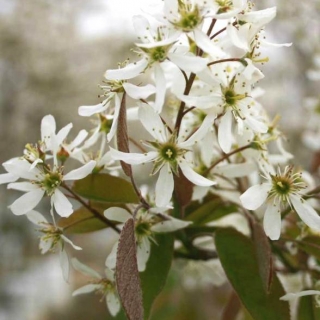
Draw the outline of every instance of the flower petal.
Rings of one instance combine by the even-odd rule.
[[[181,169],[185,177],[190,181],[196,185],[203,186],[211,186],[217,183],[208,179],[195,172],[190,166],[188,162],[184,159],[183,158],[179,160],[179,166]]]
[[[61,235],[61,239],[65,240],[63,241],[69,244],[76,250],[82,250],[82,248],[73,244],[73,242],[65,236],[63,235]]]
[[[28,192],[30,191],[39,189],[39,186],[30,182],[14,182],[16,183],[12,183],[8,184],[7,188],[10,189],[12,189],[20,191]]]
[[[72,205],[66,196],[58,189],[57,188],[51,198],[51,201],[54,206],[57,213],[62,217],[66,217],[70,216],[73,212],[73,207]]]
[[[109,291],[106,295],[106,303],[109,311],[111,315],[111,316],[115,317],[118,313],[120,310],[120,302],[117,296],[114,291]]]
[[[197,28],[195,29],[194,30],[194,39],[198,47],[202,49],[205,52],[209,54],[213,57],[221,57],[226,54],[217,46],[216,46],[204,32]]]
[[[63,277],[66,282],[68,282],[69,276],[70,267],[69,262],[69,258],[66,252],[63,248],[61,248],[60,255],[60,264],[62,271]]]
[[[72,265],[75,269],[83,274],[97,279],[101,279],[102,278],[98,272],[97,272],[93,269],[82,263],[77,259],[76,258],[72,258],[71,261]]]
[[[147,261],[148,261],[150,255],[151,245],[149,240],[147,236],[143,237],[142,236],[140,243],[138,243],[137,248],[137,261],[139,273],[145,271]]]
[[[102,287],[101,286],[100,284],[88,284],[76,290],[72,293],[72,296],[76,296],[82,294],[90,293],[98,290]]]
[[[306,290],[295,293],[288,293],[280,298],[280,300],[288,301],[294,299],[298,298],[299,297],[311,295],[320,295],[320,291],[318,290]]]
[[[116,221],[124,223],[125,222],[130,218],[132,218],[132,215],[126,210],[122,208],[118,207],[113,207],[106,209],[104,212],[104,216],[110,220]]]
[[[177,230],[182,229],[193,223],[190,221],[185,221],[168,216],[168,220],[165,220],[160,222],[156,224],[151,227],[151,231],[161,233],[172,232]]]
[[[191,55],[184,55],[176,53],[168,53],[168,58],[182,70],[186,72],[190,72],[197,73],[203,70],[207,67],[208,62],[209,62],[207,58],[204,58]]]
[[[225,114],[222,116],[219,127],[218,132],[218,141],[220,146],[222,150],[226,153],[230,152],[232,144],[233,137],[232,134],[232,122],[233,118],[231,110],[227,110]]]
[[[109,80],[125,80],[134,78],[139,75],[139,74],[145,70],[148,64],[148,59],[144,58],[140,60],[140,61],[128,64],[123,68],[111,70],[107,70],[105,74],[105,78]]]
[[[20,178],[18,176],[11,173],[6,173],[4,174],[0,174],[0,184],[4,184],[12,182],[14,182]]]
[[[280,238],[281,230],[281,216],[280,212],[279,207],[273,204],[274,203],[269,203],[271,204],[268,204],[267,209],[264,216],[263,225],[267,236],[272,240],[277,240]]]
[[[44,194],[44,190],[43,190],[39,188],[38,189],[30,191],[20,197],[9,206],[12,212],[16,215],[22,215],[32,210],[41,200]]]
[[[294,208],[301,219],[304,223],[312,229],[320,230],[320,217],[314,209],[305,201],[301,198],[295,195],[290,195],[290,199]]]
[[[40,227],[43,223],[47,223],[48,222],[46,218],[40,213],[34,210],[32,210],[27,213],[26,214],[26,218],[27,216],[28,220],[37,225],[40,225]]]
[[[159,63],[155,63],[154,66],[154,76],[156,88],[156,96],[154,105],[154,109],[159,113],[161,112],[164,104],[166,92],[166,80],[164,74],[164,72]]]
[[[47,115],[43,117],[41,123],[41,141],[45,142],[47,144],[48,141],[50,141],[52,133],[53,134],[55,134],[56,128],[56,123],[54,117],[51,115]]]
[[[264,184],[255,185],[251,187],[245,192],[240,196],[240,200],[243,206],[247,209],[251,210],[255,210],[261,206],[265,201],[272,186],[268,183],[262,183]]]
[[[127,153],[119,151],[110,147],[110,153],[113,159],[116,160],[120,160],[125,162],[129,164],[136,165],[145,163],[149,162],[153,160],[158,156],[158,152],[154,151],[142,154],[138,153]]]
[[[116,265],[116,261],[118,245],[118,240],[113,246],[113,247],[110,253],[107,257],[105,262],[105,266],[109,268],[110,269],[115,269]]]
[[[63,179],[64,181],[71,180],[77,180],[82,179],[91,173],[93,172],[91,171],[95,168],[96,164],[96,161],[92,160],[90,160],[90,161],[81,167],[71,171],[67,174],[65,175]]]
[[[156,92],[156,88],[153,85],[149,84],[145,86],[137,86],[130,83],[123,83],[123,87],[128,95],[129,96],[134,99],[138,100],[141,99],[145,99]]]
[[[171,199],[174,187],[174,183],[173,174],[171,171],[170,166],[167,164],[162,167],[159,173],[159,176],[157,181],[155,190],[156,206],[159,207],[163,207],[167,206]]]
[[[100,104],[89,106],[80,106],[78,109],[78,114],[81,116],[88,117],[93,115],[94,114],[103,112],[107,109],[110,104],[109,103],[105,104],[99,103]]]

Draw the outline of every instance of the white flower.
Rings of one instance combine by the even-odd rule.
[[[44,195],[51,196],[51,205],[61,217],[68,217],[73,211],[72,205],[65,195],[61,191],[59,187],[66,181],[78,180],[83,178],[90,174],[95,167],[96,163],[95,161],[91,161],[79,168],[64,174],[63,167],[51,167],[45,164],[40,163],[35,167],[24,159],[18,159],[6,164],[6,170],[13,175],[30,181],[18,182],[9,183],[8,188],[26,192],[26,193],[11,204],[10,208],[15,215],[22,215],[34,209],[41,200]]]
[[[114,276],[114,272],[108,268],[105,269],[105,277],[101,277],[100,274],[91,268],[79,262],[76,258],[72,258],[72,264],[75,269],[85,275],[89,276],[94,279],[88,284],[76,290],[72,294],[72,296],[76,296],[80,294],[84,294],[92,292],[96,292],[102,294],[106,301],[107,308],[112,316],[116,316],[120,309],[120,302],[116,292],[116,288]]]
[[[294,209],[306,225],[313,229],[320,230],[320,217],[317,213],[303,198],[302,191],[306,186],[301,177],[301,173],[294,173],[292,167],[287,166],[282,174],[279,168],[278,174],[273,175],[269,174],[265,177],[268,181],[259,185],[255,185],[251,187],[244,193],[240,197],[242,204],[246,209],[255,210],[261,206],[265,202],[268,204],[265,212],[263,224],[264,224],[264,229],[269,238],[273,240],[279,239],[281,231],[281,211],[288,205]]]
[[[303,296],[314,295],[320,296],[320,291],[318,290],[305,290],[303,291],[302,291],[294,293],[288,293],[280,298],[280,300],[287,301],[298,298]]]
[[[165,207],[170,201],[174,187],[174,181],[173,174],[178,175],[179,167],[186,178],[196,185],[205,186],[210,186],[216,183],[211,181],[195,172],[192,168],[192,164],[187,161],[184,156],[188,149],[203,138],[213,124],[214,116],[208,114],[200,127],[191,137],[184,141],[180,141],[175,134],[169,135],[167,128],[163,124],[159,115],[149,106],[142,106],[139,110],[139,116],[142,123],[148,132],[154,137],[155,141],[151,141],[146,144],[154,150],[143,154],[121,152],[114,149],[110,148],[111,155],[116,160],[121,160],[129,164],[135,165],[153,161],[154,163],[152,174],[160,173],[156,185],[156,207]]]
[[[135,236],[137,244],[137,255],[138,269],[141,273],[145,270],[147,261],[148,261],[150,254],[151,241],[153,241],[153,233],[163,233],[172,232],[186,227],[193,222],[187,221],[183,221],[164,214],[153,214],[150,212],[143,212],[140,210],[137,214],[135,221]],[[111,220],[124,223],[133,216],[126,210],[118,207],[107,208],[104,213],[105,217]],[[106,266],[113,270],[116,265],[116,257],[118,242],[116,242],[111,252],[106,260]],[[149,211],[155,211],[157,208],[153,208]]]
[[[65,249],[65,243],[69,244],[76,250],[81,250],[83,249],[73,244],[71,240],[64,236],[61,229],[50,223],[38,212],[32,210],[26,214],[27,218],[33,223],[40,227],[38,231],[44,234],[40,239],[39,247],[42,254],[44,254],[50,251],[54,252],[58,248],[60,256],[60,263],[64,279],[68,282],[69,272],[69,259],[67,253]]]

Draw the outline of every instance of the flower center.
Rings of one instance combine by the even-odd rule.
[[[41,185],[43,189],[45,189],[46,192],[48,196],[51,196],[54,192],[57,187],[62,183],[63,176],[62,175],[59,171],[55,172],[50,172],[46,174],[45,174],[44,178],[41,182]]]
[[[217,12],[217,14],[219,14],[227,12],[232,9],[233,6],[232,1],[226,0],[218,0],[214,1],[219,5],[220,8],[219,9]]]
[[[185,3],[181,1],[179,1],[179,6],[180,20],[177,22],[172,22],[172,24],[178,28],[183,30],[185,32],[189,32],[195,29],[202,21],[202,17],[197,6],[196,6],[192,9],[190,5]]]
[[[113,120],[113,116],[112,118],[108,118],[100,114],[99,113],[100,121],[100,130],[98,131],[108,134],[110,131],[112,126]]]
[[[165,60],[167,55],[167,51],[166,48],[162,47],[156,47],[149,50],[149,55],[152,61],[155,62],[161,62]]]
[[[145,236],[150,236],[151,234],[150,228],[151,226],[149,222],[141,220],[140,221],[138,220],[135,226],[135,232],[138,238]]]
[[[289,181],[284,177],[274,177],[273,184],[273,186],[275,190],[277,193],[282,195],[286,195],[290,193],[291,185],[290,181]]]
[[[164,145],[160,150],[161,157],[166,161],[170,162],[174,162],[175,161],[178,154],[178,151],[176,147],[172,145]]]

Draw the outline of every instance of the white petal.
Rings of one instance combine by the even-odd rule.
[[[177,230],[182,229],[193,223],[190,221],[185,221],[168,216],[168,220],[165,220],[160,222],[156,224],[151,227],[151,231],[160,233],[164,232],[164,233],[168,232],[172,232]]]
[[[69,239],[65,236],[63,235],[61,235],[61,239],[65,240],[63,241],[69,244],[76,250],[82,250],[82,248],[78,246],[77,246]]]
[[[145,99],[156,92],[156,90],[154,86],[150,84],[149,84],[145,86],[137,86],[130,83],[123,83],[123,87],[128,95],[132,98],[137,100],[141,99]]]
[[[77,259],[76,258],[72,258],[71,261],[72,265],[75,269],[83,274],[84,274],[97,279],[101,279],[102,278],[98,272],[97,272],[93,269],[82,263]]]
[[[233,118],[232,114],[230,110],[227,110],[225,114],[222,116],[219,127],[218,132],[218,141],[220,146],[222,150],[226,153],[230,152],[232,144],[233,137],[232,134],[232,122]]]
[[[106,302],[108,309],[110,313],[113,317],[117,315],[117,314],[120,310],[120,302],[117,296],[113,291],[109,291],[106,295]]]
[[[172,173],[169,165],[164,165],[161,169],[159,173],[159,176],[157,181],[155,190],[156,204],[157,207],[165,207],[170,202],[172,195],[174,187],[174,184],[173,173]]]
[[[320,217],[314,209],[305,201],[299,197],[295,195],[290,195],[290,199],[294,208],[301,219],[306,225],[313,229],[320,230]]]
[[[71,151],[78,146],[85,140],[88,135],[88,132],[86,130],[82,129],[78,134],[74,140],[67,146],[67,149]]]
[[[202,142],[201,141],[208,132],[211,127],[212,127],[214,120],[216,116],[213,114],[208,114],[205,118],[201,125],[198,129],[190,138],[185,141],[181,143],[179,143],[179,147],[184,148],[185,148],[189,147],[198,142]]]
[[[9,207],[15,215],[22,215],[32,210],[41,200],[44,194],[44,190],[40,189],[34,190],[33,190],[27,193],[20,197],[15,201]]]
[[[0,174],[0,184],[4,184],[8,183],[13,182],[19,179],[19,177],[18,176],[11,173],[7,173],[3,174]]]
[[[272,186],[268,183],[262,183],[264,184],[255,185],[251,187],[245,192],[240,196],[240,200],[243,206],[247,209],[251,210],[255,210],[261,206],[265,201]]]
[[[184,55],[176,53],[168,53],[168,58],[181,69],[187,72],[190,72],[197,73],[205,69],[206,68],[209,61],[207,58],[198,57],[190,55]]]
[[[60,146],[62,143],[66,138],[73,126],[73,125],[74,124],[70,123],[64,127],[57,133],[56,137],[58,145]]]
[[[144,105],[139,108],[138,115],[141,122],[145,128],[154,138],[160,142],[165,142],[167,141],[166,134],[166,129],[159,115],[155,112],[153,108],[147,105]]]
[[[243,163],[221,165],[219,166],[214,168],[214,173],[219,174],[229,178],[237,178],[249,175],[250,174],[256,170],[256,164],[252,162],[247,162]]]
[[[279,207],[271,203],[267,205],[267,209],[264,216],[263,224],[266,235],[272,240],[277,240],[280,238],[281,230],[281,214],[279,210]]]
[[[48,238],[42,237],[40,239],[39,248],[41,252],[41,254],[45,254],[46,253],[50,250],[55,246],[55,242],[54,244],[53,239],[54,241],[53,237]]]
[[[51,115],[47,115],[42,119],[41,124],[41,140],[45,142],[50,138],[52,134],[55,134],[56,128],[56,123],[54,117]]]
[[[90,160],[90,161],[81,167],[77,169],[71,171],[67,174],[65,175],[63,179],[64,181],[71,180],[77,180],[82,179],[91,173],[93,172],[91,171],[95,168],[96,164],[96,161],[92,160]]]
[[[220,57],[224,55],[225,55],[225,53],[211,41],[209,37],[203,32],[199,29],[195,28],[197,29],[194,29],[194,35],[195,41],[198,47],[202,49],[204,52],[209,54],[213,57]]]
[[[88,284],[76,290],[72,293],[72,296],[76,296],[82,294],[90,293],[98,290],[102,287],[101,286],[100,284]]]
[[[68,255],[67,254],[65,250],[61,249],[60,254],[60,264],[62,271],[63,277],[66,282],[68,282],[70,268]]]
[[[149,240],[148,237],[142,237],[141,241],[137,246],[137,260],[139,273],[145,271],[147,261],[148,261],[150,255],[151,245]]]
[[[212,108],[222,104],[222,100],[221,93],[216,93],[214,94],[207,95],[201,96],[179,95],[178,98],[186,103],[189,107],[196,106],[197,108],[204,109]]]
[[[164,104],[166,91],[166,81],[163,70],[162,69],[159,63],[155,63],[154,66],[154,74],[156,89],[156,97],[154,107],[156,111],[160,113],[162,110]]]
[[[138,153],[129,153],[121,152],[117,150],[110,147],[110,153],[113,159],[116,160],[120,160],[133,165],[141,164],[149,162],[153,160],[158,156],[158,152],[150,152],[142,154]]]
[[[105,78],[109,80],[124,80],[131,79],[137,76],[142,72],[144,71],[148,64],[148,59],[144,58],[139,61],[134,63],[129,64],[125,67],[120,69],[108,70],[107,70],[105,74]]]
[[[195,172],[190,166],[188,162],[184,159],[183,158],[179,160],[179,166],[181,169],[185,177],[194,184],[196,185],[203,186],[211,186],[217,183],[208,179]]]
[[[17,183],[12,183],[8,184],[7,188],[26,192],[39,189],[39,186],[30,182],[15,182]]]
[[[99,103],[100,104],[89,106],[80,106],[78,109],[78,113],[81,117],[82,116],[88,117],[93,115],[94,114],[103,112],[108,108],[109,104],[105,104]]]
[[[295,293],[288,293],[280,298],[280,300],[288,301],[294,299],[298,298],[299,297],[311,295],[320,295],[320,291],[316,290],[307,290],[303,291]]]
[[[125,222],[130,218],[133,216],[126,210],[122,208],[118,207],[112,207],[110,208],[109,208],[104,211],[104,215],[107,219],[124,223]]]
[[[118,120],[121,107],[121,103],[119,95],[116,94],[114,98],[114,116],[110,130],[108,134],[107,133],[107,138],[108,142],[110,142],[114,135],[116,131],[118,124]]]
[[[33,168],[31,171],[30,169],[32,165],[28,161],[21,159],[13,159],[12,161],[8,161],[4,163],[3,164],[4,168],[10,173],[21,178],[27,179],[30,180],[38,180],[36,176],[37,176],[41,175],[40,171],[36,168]]]
[[[116,265],[117,252],[118,246],[118,240],[113,246],[113,247],[110,253],[107,257],[105,262],[105,266],[109,268],[110,269],[115,269]]]
[[[30,210],[26,215],[26,216],[28,219],[28,220],[37,225],[41,225],[40,226],[44,223],[46,223],[48,222],[46,218],[40,213],[34,210]]]
[[[66,196],[58,189],[57,188],[51,198],[51,201],[54,206],[57,213],[62,217],[66,217],[70,216],[73,212],[73,207],[72,205]]]
[[[149,21],[143,16],[141,15],[134,15],[132,18],[132,23],[135,30],[135,34],[142,40],[140,41],[149,42],[154,42],[154,40],[150,32],[151,28]]]
[[[107,279],[113,282],[115,281],[115,272],[109,268],[105,268],[105,272],[106,278]]]

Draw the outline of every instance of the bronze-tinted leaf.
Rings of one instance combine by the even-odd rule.
[[[85,178],[74,182],[73,189],[74,192],[83,197],[95,201],[114,203],[138,203],[139,200],[130,182],[118,177],[112,176],[108,174],[102,173],[96,174],[90,174]]]
[[[271,248],[267,237],[263,229],[259,223],[253,222],[252,227],[253,234],[252,235],[255,252],[257,259],[258,264],[259,272],[265,292],[269,292],[272,281],[273,271],[273,264]]]
[[[143,320],[143,314],[142,293],[139,274],[137,265],[136,246],[136,242],[134,232],[134,220],[130,218],[125,224],[121,232],[118,246],[116,268],[116,280],[117,288],[121,303],[129,320]]]
[[[126,104],[126,95],[127,94],[123,93],[119,114],[118,120],[117,131],[117,143],[118,149],[119,151],[128,153],[130,152],[129,147],[129,143],[127,127]],[[122,161],[120,161],[123,170],[126,175],[130,177],[132,176],[132,172],[131,165],[128,164]]]

